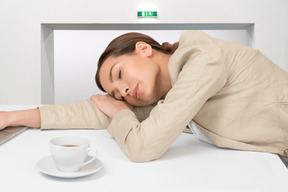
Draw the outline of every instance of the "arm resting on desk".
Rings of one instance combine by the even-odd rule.
[[[100,111],[92,101],[88,100],[82,100],[63,104],[44,106],[39,107],[41,118],[41,129],[106,129],[110,123],[110,119]]]
[[[62,104],[42,106],[38,107],[38,109],[31,109],[27,110],[15,111],[7,112],[9,111],[1,112],[0,110],[0,130],[6,127],[14,125],[18,125],[31,127],[45,129],[105,129],[109,126],[111,119],[101,112],[93,102],[89,100],[81,100],[79,101]],[[149,114],[153,106],[149,106],[144,109],[141,107],[135,107],[134,111],[140,121],[146,118]]]
[[[108,128],[109,124],[111,123],[111,119],[99,110],[92,100],[81,100],[79,101],[61,104],[46,106],[39,107],[41,118],[41,129],[100,129],[104,129]],[[152,104],[151,106],[139,107],[134,107],[134,112],[137,117],[139,121],[143,121],[145,119],[149,116],[150,112],[154,106]]]
[[[103,129],[107,128],[110,122],[110,119],[100,111],[92,101],[88,100],[82,100],[74,102],[54,105],[42,106],[35,109],[12,111],[6,111],[0,112],[0,130],[6,127],[11,126],[25,126],[44,129]]]

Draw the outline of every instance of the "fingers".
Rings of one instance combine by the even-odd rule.
[[[8,113],[3,111],[0,111],[0,130],[4,129],[5,127],[9,126],[8,119]]]
[[[93,101],[96,95],[92,95],[90,98],[90,100],[92,100]]]
[[[96,94],[97,95],[92,95],[90,98],[90,100],[95,101],[100,99],[100,98],[104,99],[102,98],[108,98],[109,99],[113,98],[114,99],[113,97],[108,94],[104,95]]]
[[[97,94],[98,95],[92,95],[90,98],[91,101],[96,102],[97,100],[101,95]]]

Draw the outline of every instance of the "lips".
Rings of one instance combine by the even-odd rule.
[[[138,83],[134,89],[133,89],[132,93],[132,97],[136,99],[140,100],[141,94],[140,96],[139,87],[138,89],[139,85]]]

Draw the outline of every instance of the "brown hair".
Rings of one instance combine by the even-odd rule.
[[[134,52],[135,48],[135,44],[138,42],[144,42],[148,44],[154,49],[160,52],[167,54],[173,54],[178,47],[178,42],[177,42],[172,45],[170,43],[166,42],[164,42],[161,46],[159,43],[149,36],[139,33],[131,32],[133,33],[127,33],[120,36],[111,41],[100,57],[98,61],[98,66],[97,71],[95,76],[95,80],[98,87],[100,90],[105,91],[102,86],[99,77],[99,73],[100,69],[104,62],[108,57],[113,56],[117,57],[126,54],[131,54]]]

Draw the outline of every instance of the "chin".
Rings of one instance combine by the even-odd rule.
[[[158,102],[153,100],[148,99],[148,100],[146,99],[144,100],[138,100],[126,101],[131,105],[137,107],[141,107],[150,105],[156,103],[154,102]]]
[[[151,104],[145,102],[139,101],[136,102],[127,102],[131,105],[137,107],[147,106]]]

